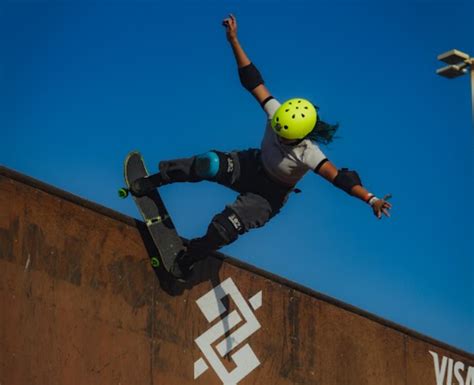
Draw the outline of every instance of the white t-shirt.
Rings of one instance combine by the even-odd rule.
[[[327,159],[323,153],[313,141],[306,139],[295,145],[285,145],[280,142],[277,135],[273,130],[271,126],[271,121],[274,114],[281,104],[273,98],[266,102],[263,108],[268,117],[264,135],[261,145],[262,162],[265,170],[272,178],[277,180],[286,185],[293,186],[310,170],[315,170],[321,163]]]

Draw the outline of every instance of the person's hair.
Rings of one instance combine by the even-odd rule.
[[[332,125],[318,119],[316,124],[314,128],[306,137],[306,138],[318,143],[326,145],[332,142],[336,138],[335,134],[339,126],[339,124]]]

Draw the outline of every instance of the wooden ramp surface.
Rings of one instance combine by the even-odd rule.
[[[298,385],[474,385],[474,356],[353,307],[220,254],[212,255],[198,267],[195,280],[186,285],[174,283],[150,266],[149,257],[155,252],[142,223],[0,166],[0,385],[61,384],[123,384],[188,385],[193,384]]]

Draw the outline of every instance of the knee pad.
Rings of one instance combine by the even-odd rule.
[[[203,237],[191,240],[188,246],[188,251],[192,254],[198,256],[205,256],[208,252],[217,250],[224,246],[228,245],[237,240],[239,233],[243,233],[243,228],[240,224],[241,222],[231,210],[227,209],[215,216],[208,227],[207,232]]]
[[[196,156],[194,167],[195,172],[198,177],[206,179],[211,179],[216,177],[219,171],[221,162],[217,153],[213,151],[209,151],[209,152]]]
[[[236,177],[236,165],[230,153],[226,153],[214,150],[195,157],[195,160],[193,164],[193,172],[196,178],[209,180],[224,184],[231,183]]]

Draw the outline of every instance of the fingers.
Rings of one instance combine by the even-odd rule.
[[[385,216],[389,217],[390,217],[390,216],[389,212],[385,209],[381,209],[383,210],[377,210],[375,213],[376,217],[379,219],[383,218],[382,217],[382,212]]]
[[[392,207],[392,205],[387,201],[392,198],[392,195],[390,194],[386,194],[383,198],[383,200],[382,198],[383,203],[382,207],[385,208],[387,208],[391,209]]]
[[[223,25],[229,29],[236,29],[237,24],[235,16],[233,14],[229,14],[229,17],[223,20],[222,25]]]
[[[391,216],[389,211],[392,207],[392,205],[384,200],[381,200],[375,204],[378,206],[374,206],[374,213],[378,219],[382,219],[382,214],[386,216],[386,217],[390,217]]]
[[[390,217],[391,216],[388,207],[382,207],[381,209],[377,210],[377,216],[380,220],[382,216],[382,212],[386,217]]]

